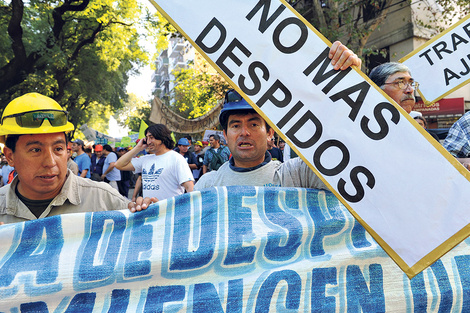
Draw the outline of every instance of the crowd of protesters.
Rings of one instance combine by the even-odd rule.
[[[144,186],[142,183],[142,172],[127,168],[122,170],[116,168],[116,162],[127,153],[132,150],[132,147],[113,147],[108,144],[104,145],[87,143],[79,138],[67,143],[67,168],[71,170],[73,174],[99,182],[107,183],[125,197],[133,201],[145,195],[152,196],[152,192],[144,193],[141,187],[152,190],[150,179],[156,178],[155,174],[160,168],[150,173],[150,170],[145,172]],[[184,159],[191,175],[187,174],[189,180],[194,185],[203,174],[218,170],[222,164],[228,161],[231,156],[231,152],[223,138],[217,134],[212,134],[205,140],[198,140],[194,141],[191,135],[187,135],[178,139],[175,146],[168,146]],[[273,136],[267,140],[268,151],[271,155],[273,160],[283,161],[285,142],[278,137]],[[4,155],[2,153],[0,166],[1,186],[6,185],[12,181],[16,174],[15,169],[9,165]],[[168,136],[167,140],[172,140],[171,133],[164,125],[159,125],[158,130],[165,129]],[[137,156],[152,154],[148,147]],[[162,200],[174,194],[170,193],[156,198]],[[192,190],[182,188],[176,195]],[[180,184],[176,183],[176,190]],[[163,173],[158,173],[158,178]],[[162,186],[157,188],[164,189]]]
[[[125,205],[132,212],[144,209],[151,203],[195,190],[195,182],[201,186],[214,186],[219,178],[224,178],[228,183],[257,184],[257,180],[269,183],[281,178],[281,183],[297,181],[294,176],[308,172],[315,184],[318,180],[311,172],[297,166],[301,162],[297,160],[281,167],[283,157],[275,145],[276,140],[272,129],[265,127],[262,118],[253,113],[251,108],[240,96],[234,101],[228,99],[218,120],[228,122],[224,127],[224,137],[212,134],[207,141],[194,141],[190,136],[173,140],[171,131],[163,124],[150,125],[145,131],[145,137],[132,148],[117,149],[107,145],[88,146],[78,137],[69,144],[68,137],[75,127],[68,121],[67,113],[53,99],[34,93],[13,100],[4,110],[0,127],[0,142],[5,144],[5,154],[8,164],[15,168],[8,173],[7,187],[0,188],[0,211],[4,212],[0,224],[38,218],[69,212],[96,210],[121,209]],[[352,65],[361,66],[360,59],[345,46],[335,42],[331,47],[329,56],[334,69],[343,70]],[[237,113],[241,104],[243,114],[253,115],[259,122],[244,122],[245,117]],[[131,201],[129,191],[132,176],[131,172],[138,175]],[[255,174],[261,169],[273,170],[265,175]],[[254,175],[254,179],[244,180],[246,175]],[[23,203],[19,208],[11,203]],[[250,140],[250,132],[257,135]],[[247,139],[237,141],[240,136]]]
[[[107,183],[125,197],[130,199],[129,194],[130,189],[134,187],[136,178],[131,171],[121,171],[114,167],[114,162],[127,152],[129,148],[118,147],[114,148],[107,144],[103,146],[99,144],[86,145],[82,139],[77,139],[67,144],[67,167],[76,175],[100,182],[102,181]],[[11,182],[16,175],[14,167],[10,166],[7,161],[4,154],[1,154],[0,171],[1,178],[0,183],[0,187],[6,185]]]

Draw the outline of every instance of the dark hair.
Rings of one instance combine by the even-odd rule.
[[[16,144],[20,136],[21,135],[7,135],[6,139],[5,144],[6,147],[12,150],[12,152],[15,152]]]
[[[18,141],[20,136],[23,136],[21,135],[6,135],[5,146],[14,152],[15,152],[16,146],[17,141]],[[68,142],[68,138],[66,134],[64,132],[65,140],[66,145]],[[32,133],[31,135],[33,135]]]
[[[217,134],[212,134],[208,137],[210,138],[212,137],[215,139],[213,140],[220,141],[220,136]]]
[[[221,125],[224,131],[227,132],[229,116],[234,114],[241,115],[246,115],[250,114],[257,113],[254,109],[243,109],[239,110],[227,111],[227,117],[225,120],[224,124]],[[263,121],[264,121],[266,126],[266,130],[269,131],[271,128],[269,124],[261,117]]]
[[[112,147],[108,144],[107,144],[103,146],[103,149],[109,151],[109,152],[113,152],[113,151]]]
[[[418,120],[418,119],[422,121],[423,121],[425,127],[427,127],[427,123],[426,119],[422,116],[419,116],[419,115],[413,118],[416,120]]]
[[[156,139],[161,140],[165,147],[169,149],[173,149],[175,145],[175,144],[171,136],[171,132],[165,125],[161,124],[155,124],[150,126],[145,130],[145,134],[149,133]]]
[[[183,137],[185,138],[192,142],[192,137],[190,135],[187,135]]]

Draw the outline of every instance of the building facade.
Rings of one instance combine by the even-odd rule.
[[[165,101],[170,101],[172,92],[175,85],[175,78],[174,73],[182,69],[194,68],[196,71],[205,72],[212,74],[217,74],[217,71],[205,61],[204,57],[191,45],[189,41],[182,37],[170,37],[168,48],[162,51],[158,57],[156,63],[156,69],[153,75],[152,79],[156,86],[157,96],[158,96]]]
[[[430,19],[428,14],[440,14],[440,8],[437,2],[433,0],[427,0],[424,2],[413,2],[398,0],[394,0],[391,5],[384,23],[370,37],[367,43],[367,47],[383,50],[387,52],[385,57],[379,56],[373,56],[367,59],[365,63],[367,73],[375,66],[384,62],[392,61],[396,62],[424,44],[437,33],[429,28],[420,25],[433,23]],[[414,110],[421,112],[428,122],[428,128],[448,128],[470,108],[470,85],[467,85],[450,94],[443,99],[428,107],[421,102],[417,93],[418,102]],[[447,26],[452,24],[458,20],[453,21],[449,21]]]

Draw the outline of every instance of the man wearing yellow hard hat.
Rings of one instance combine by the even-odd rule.
[[[74,125],[67,120],[67,114],[57,102],[50,98],[37,93],[28,93],[11,101],[4,110],[0,122],[0,142],[5,144],[4,153],[9,164],[15,168],[17,175],[11,184],[0,188],[0,223],[13,223],[67,213],[72,213],[111,210],[119,210],[128,208],[129,201],[123,197],[114,189],[107,184],[95,182],[75,175],[67,169],[67,133],[74,130]]]

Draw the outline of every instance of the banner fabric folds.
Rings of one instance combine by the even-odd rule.
[[[427,312],[463,312],[470,308],[470,242],[466,240],[411,280],[407,277],[331,192],[310,189],[253,187],[244,186],[214,188],[187,194],[162,201],[141,212],[118,211],[62,215],[23,223],[0,226],[0,312],[239,312]]]
[[[158,123],[166,125],[172,132],[185,133],[200,133],[217,126],[219,124],[218,120],[218,116],[222,108],[222,103],[219,103],[205,115],[194,119],[187,119],[180,116],[168,107],[157,97],[155,97],[152,102],[152,106],[149,120],[154,123],[158,124]]]

